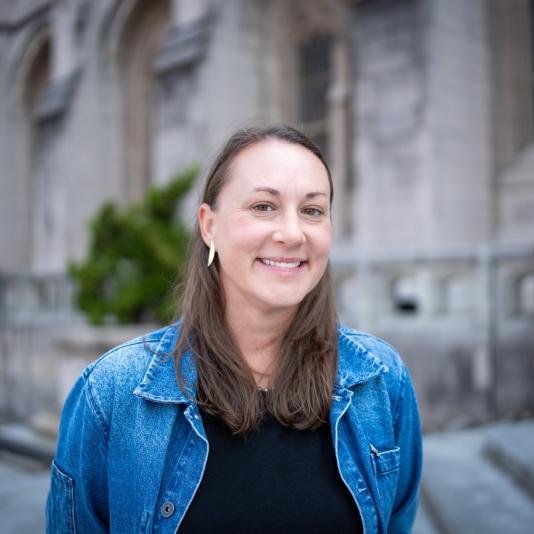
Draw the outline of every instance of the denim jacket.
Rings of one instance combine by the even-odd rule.
[[[208,455],[209,446],[197,405],[194,401],[196,376],[193,358],[189,353],[183,359],[183,371],[190,396],[183,393],[177,384],[173,359],[168,357],[176,342],[178,325],[173,325],[115,348],[87,367],[74,386],[65,403],[60,427],[57,453],[51,469],[51,486],[46,507],[47,532],[51,534],[76,533],[176,533],[201,481]],[[339,365],[330,414],[331,432],[340,475],[353,497],[362,519],[365,533],[406,533],[410,531],[416,510],[422,458],[420,425],[414,391],[407,370],[394,350],[380,339],[339,326],[338,334]]]

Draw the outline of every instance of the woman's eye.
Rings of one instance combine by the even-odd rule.
[[[319,217],[323,215],[323,210],[313,207],[303,208],[302,212],[306,215],[313,217]]]
[[[272,205],[264,203],[260,203],[253,206],[254,211],[265,212],[267,213],[273,211],[274,209]]]

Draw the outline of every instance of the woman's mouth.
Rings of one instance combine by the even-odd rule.
[[[275,269],[284,270],[289,271],[298,269],[302,267],[305,261],[297,258],[285,258],[281,259],[265,258],[258,258],[262,264]]]
[[[289,262],[285,261],[278,261],[267,259],[263,259],[262,257],[261,261],[265,264],[267,265],[280,267],[287,268],[294,268],[298,267],[301,263],[300,261]]]

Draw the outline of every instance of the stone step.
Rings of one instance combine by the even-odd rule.
[[[50,476],[48,470],[42,468],[37,471],[33,465],[29,471],[21,467],[18,458],[10,458],[1,452],[0,457],[0,516],[1,520],[0,533],[5,534],[30,534],[44,532],[45,528],[44,511],[46,498],[50,483]]]
[[[424,444],[424,472],[422,489],[431,523],[442,533],[483,534],[524,534],[531,531],[534,521],[534,505],[529,495],[519,487],[507,473],[495,466],[485,455],[485,449],[490,433],[484,429],[426,436]]]
[[[505,423],[497,426],[489,431],[485,451],[487,457],[511,476],[530,496],[534,499],[534,421],[525,421],[517,423]]]
[[[418,508],[416,517],[411,534],[441,534],[437,528],[428,512],[425,500],[423,499]]]

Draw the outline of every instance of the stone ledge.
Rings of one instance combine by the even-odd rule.
[[[214,12],[209,12],[193,22],[175,27],[170,30],[161,51],[156,59],[154,67],[154,72],[159,76],[184,68],[201,61],[206,54],[212,30],[214,18]]]
[[[144,335],[161,328],[163,326],[153,323],[140,323],[142,324],[120,325],[92,326],[83,324],[75,327],[57,337],[57,347],[66,357],[80,355],[89,357],[88,363],[114,347],[137,337]]]
[[[0,425],[0,448],[21,456],[25,456],[36,460],[44,464],[49,465],[55,456],[56,444],[55,440],[43,436],[24,424],[18,423],[9,423]]]
[[[534,512],[531,496],[526,493],[505,470],[499,469],[487,458],[485,451],[488,443],[496,436],[508,441],[515,426],[521,427],[522,423],[497,423],[483,427],[455,432],[439,433],[426,436],[424,442],[424,462],[422,492],[422,505],[439,532],[449,533],[466,532],[483,532],[487,534],[524,534],[534,523]],[[533,421],[523,430],[523,448],[532,442],[534,427]]]
[[[485,447],[484,452],[488,459],[504,471],[528,493],[534,499],[534,449],[533,445],[534,433],[534,421],[526,421],[519,423],[511,424],[501,427],[499,432],[491,432]]]
[[[53,80],[49,83],[38,102],[35,112],[35,117],[38,121],[43,122],[61,117],[68,112],[81,76],[81,72],[77,70],[57,80]]]

